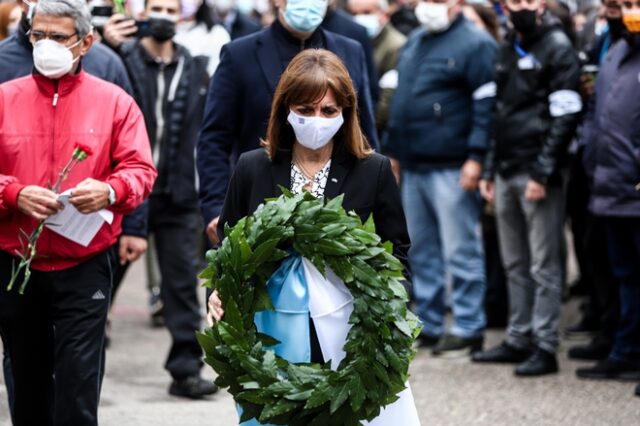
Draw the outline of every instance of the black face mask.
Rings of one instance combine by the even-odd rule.
[[[537,20],[538,18],[536,10],[530,10],[524,9],[519,11],[510,11],[510,19],[513,26],[515,30],[525,36],[532,34],[536,29],[538,25]]]
[[[621,38],[625,31],[625,27],[622,18],[607,18],[608,28],[609,28],[609,32],[614,40]]]
[[[154,39],[159,42],[164,42],[169,40],[173,38],[176,33],[176,23],[172,21],[166,19],[160,18],[149,18],[149,35]]]

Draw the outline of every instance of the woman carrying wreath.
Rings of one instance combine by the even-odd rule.
[[[343,208],[347,211],[355,211],[364,223],[371,214],[378,234],[385,241],[393,242],[393,254],[405,265],[405,277],[409,276],[407,257],[410,243],[398,187],[388,159],[372,150],[361,130],[357,112],[357,96],[347,69],[336,55],[324,49],[307,49],[293,59],[283,74],[276,90],[266,137],[262,143],[263,147],[240,156],[231,179],[219,222],[218,235],[224,236],[224,223],[233,226],[242,218],[253,213],[264,200],[281,195],[280,186],[288,188],[295,194],[307,191],[315,196],[331,199],[344,194]],[[337,341],[332,343],[341,350],[347,331],[339,331],[332,325],[324,325],[312,313],[308,318],[308,333],[309,359],[290,359],[286,355],[277,354],[292,362],[323,362],[331,360],[333,369],[339,361],[323,343],[327,338]],[[384,414],[370,423],[378,425],[397,424],[410,425],[419,424],[410,390],[406,389],[399,401],[386,408],[400,404],[406,420],[398,424],[398,412],[394,413],[395,422],[381,421]],[[315,294],[330,295],[320,302],[325,310],[340,309],[350,294],[342,282],[335,288]],[[208,301],[210,323],[221,320],[225,312],[218,296],[214,291]],[[293,325],[284,339],[295,341],[301,338]]]

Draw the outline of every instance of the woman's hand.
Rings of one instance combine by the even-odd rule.
[[[207,319],[209,326],[213,326],[216,321],[220,321],[224,315],[224,311],[222,307],[222,303],[218,295],[217,291],[215,291],[209,296],[208,303],[208,308]]]

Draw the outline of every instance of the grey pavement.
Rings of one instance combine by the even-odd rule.
[[[488,366],[474,365],[467,359],[434,359],[425,351],[420,351],[412,365],[411,385],[423,426],[432,425],[534,425],[538,426],[553,425],[640,426],[640,398],[633,396],[634,383],[603,382],[582,381],[575,378],[574,369],[583,365],[566,359],[566,349],[570,344],[564,340],[560,360],[561,374],[541,378],[515,379],[510,366]],[[169,336],[167,330],[150,328],[146,305],[147,297],[141,261],[130,271],[113,309],[113,343],[107,354],[107,369],[100,410],[100,424],[104,426],[224,426],[237,425],[234,402],[223,390],[206,401],[192,401],[171,397],[166,393],[171,379],[162,367],[169,347]],[[0,376],[0,426],[10,426],[4,383]],[[576,319],[576,302],[565,305],[564,326]],[[500,331],[489,331],[486,344],[497,344],[503,335]],[[216,375],[206,365],[203,374],[212,380]]]

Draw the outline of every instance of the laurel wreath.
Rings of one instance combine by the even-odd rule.
[[[343,196],[328,201],[316,198],[306,192],[295,196],[282,187],[283,195],[276,199],[269,199],[252,214],[239,221],[233,228],[225,227],[225,238],[220,247],[207,253],[208,266],[200,276],[206,280],[205,286],[216,289],[224,306],[225,314],[222,320],[197,335],[205,354],[205,360],[219,375],[215,382],[220,388],[227,388],[242,408],[241,422],[256,418],[262,423],[293,426],[338,425],[360,425],[362,420],[370,420],[379,415],[381,408],[397,400],[408,379],[408,367],[415,354],[412,344],[420,331],[419,321],[406,307],[407,295],[401,281],[403,266],[392,254],[392,243],[382,243],[371,217],[364,224],[354,212],[346,213],[342,206]],[[354,307],[349,322],[352,326],[344,346],[346,355],[336,371],[330,370],[330,364],[292,363],[275,355],[269,347],[280,342],[257,331],[254,322],[255,312],[273,308],[266,286],[268,280],[291,249],[310,260],[322,273],[327,265],[345,284],[352,294]]]

